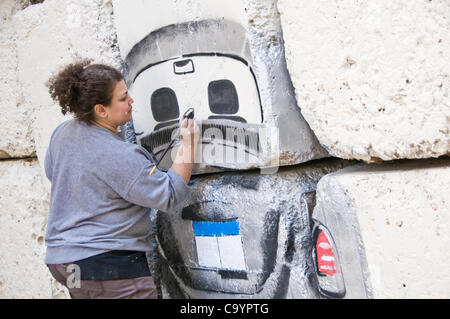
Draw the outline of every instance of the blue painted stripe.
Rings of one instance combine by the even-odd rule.
[[[193,230],[195,236],[224,236],[239,235],[239,225],[236,219],[231,221],[223,222],[217,222],[197,221],[193,221]]]

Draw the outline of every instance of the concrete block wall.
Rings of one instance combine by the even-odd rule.
[[[362,164],[351,166],[325,176],[317,184],[316,201],[313,217],[326,226],[333,237],[337,248],[337,253],[346,286],[346,298],[448,298],[450,294],[450,279],[444,275],[445,265],[450,257],[448,247],[450,239],[447,231],[450,226],[450,204],[448,196],[450,188],[450,162],[448,158],[443,159],[407,160],[370,165]]]
[[[52,278],[43,262],[45,251],[44,239],[49,207],[50,184],[43,172],[43,160],[52,131],[60,123],[69,118],[62,115],[59,108],[51,99],[45,84],[49,77],[62,67],[79,57],[86,58],[120,67],[120,58],[111,20],[112,6],[111,1],[27,1],[6,0],[0,2],[0,64],[1,68],[0,95],[1,116],[0,121],[0,147],[1,207],[0,212],[3,238],[0,243],[0,298],[68,298],[68,292]]]
[[[56,298],[65,297],[65,292],[59,285],[55,285],[54,281],[42,262],[45,255],[45,246],[44,242],[45,228],[48,216],[49,198],[49,189],[41,173],[40,167],[36,157],[20,160],[6,160],[0,161],[0,204],[1,208],[0,221],[0,232],[2,236],[0,254],[0,298]]]
[[[302,115],[322,146],[334,157],[365,162],[324,176],[319,181],[316,194],[317,202],[313,216],[327,220],[337,220],[350,227],[360,249],[352,253],[361,260],[361,294],[353,293],[351,282],[347,282],[347,297],[366,298],[405,298],[450,297],[449,283],[438,276],[440,267],[445,265],[450,210],[446,194],[450,193],[449,176],[449,130],[450,115],[448,50],[450,45],[448,36],[450,7],[446,1],[356,1],[346,0],[336,3],[327,1],[245,0],[243,4],[250,32],[257,35],[255,47],[284,46],[287,67],[295,92],[295,98]],[[68,298],[67,291],[53,280],[44,265],[44,240],[50,186],[42,170],[44,156],[52,130],[65,119],[48,95],[45,81],[61,67],[78,57],[89,58],[118,67],[122,65],[113,18],[113,4],[111,0],[67,0],[23,1],[3,0],[0,4],[0,204],[1,234],[8,234],[0,243],[0,298]],[[316,293],[309,293],[291,288],[289,298],[316,297]],[[337,237],[339,247],[351,246],[350,241]],[[299,132],[293,131],[285,137],[295,141]],[[267,61],[283,58],[284,56],[267,56]],[[297,272],[294,267],[290,273],[294,281]],[[341,228],[330,222],[329,227]],[[379,165],[373,162],[390,161]]]
[[[344,158],[375,162],[406,158],[425,158],[449,155],[450,102],[449,98],[450,86],[450,52],[449,25],[450,4],[444,0],[437,1],[403,0],[359,1],[349,0],[330,2],[325,0],[313,1],[299,1],[279,0],[278,5],[285,44],[287,65],[294,85],[298,103],[303,115],[317,136],[321,144],[327,148],[332,155]]]

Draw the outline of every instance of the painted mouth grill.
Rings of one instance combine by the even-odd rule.
[[[258,130],[262,126],[255,124],[239,123],[228,121],[229,123],[218,122],[213,120],[206,120],[201,122],[200,127],[200,131],[202,144],[210,144],[215,140],[219,140],[225,142],[222,143],[235,148],[244,147],[246,153],[260,154],[261,150],[260,139]],[[174,131],[179,129],[179,123],[169,126],[153,132],[143,137],[140,141],[141,145],[154,155],[156,155],[163,150],[166,145],[170,142]]]

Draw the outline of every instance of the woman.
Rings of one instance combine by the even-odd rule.
[[[54,277],[68,288],[72,298],[156,298],[156,289],[149,270],[145,253],[151,250],[150,236],[151,228],[149,216],[150,207],[167,213],[182,202],[189,193],[188,184],[192,171],[196,130],[193,120],[183,120],[180,125],[181,143],[173,164],[167,173],[157,169],[150,175],[156,160],[141,146],[125,142],[118,134],[117,127],[132,120],[132,99],[129,94],[121,73],[112,67],[100,64],[92,64],[88,61],[81,61],[68,66],[48,81],[50,96],[60,104],[63,114],[72,113],[74,118],[63,123],[56,128],[52,135],[45,159],[45,172],[51,183],[50,211],[46,236],[47,251],[45,261]]]

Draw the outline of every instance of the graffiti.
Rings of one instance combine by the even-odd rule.
[[[195,158],[193,175],[199,175],[191,181],[193,192],[188,201],[178,211],[157,214],[156,226],[159,265],[154,273],[167,295],[173,298],[248,297],[275,298],[315,296],[315,291],[308,286],[311,265],[302,260],[309,260],[309,211],[302,206],[300,197],[304,192],[313,190],[315,184],[302,173],[285,184],[278,175],[263,175],[252,172],[223,174],[228,170],[247,170],[255,168],[269,168],[268,172],[277,172],[280,154],[292,154],[290,159],[284,161],[290,165],[325,155],[322,149],[315,153],[315,138],[300,114],[286,68],[281,41],[273,41],[278,45],[252,47],[245,9],[240,1],[221,2],[217,1],[199,2],[195,19],[190,15],[191,11],[184,2],[160,1],[139,4],[115,0],[114,5],[119,44],[124,61],[125,81],[134,100],[132,129],[135,141],[159,159],[169,143],[177,134],[181,115],[189,108],[194,108],[201,135]],[[164,156],[159,168],[167,169],[172,165],[172,156]],[[292,132],[297,132],[303,129],[301,138],[293,138]],[[214,176],[200,175],[210,172],[222,173]],[[176,154],[178,145],[174,144],[171,154]],[[277,198],[273,196],[284,189],[285,193]]]
[[[191,203],[173,214],[159,214],[158,235],[161,249],[170,267],[164,268],[174,270],[163,274],[164,281],[171,277],[177,284],[171,287],[171,293],[177,295],[176,290],[180,288],[183,294],[191,292],[195,297],[195,291],[212,291],[222,294],[240,294],[248,296],[254,295],[261,291],[271,274],[276,270],[281,277],[286,277],[286,269],[282,267],[276,267],[277,259],[282,265],[283,251],[278,249],[279,236],[286,236],[285,229],[280,232],[280,211],[275,208],[268,208],[265,202],[258,202],[262,193],[257,188],[259,175],[252,176],[253,184],[249,189],[246,184],[241,184],[239,177],[235,179],[233,174],[232,180],[233,186],[226,180],[213,181],[209,186],[214,188],[214,194],[230,191],[237,192],[249,199],[256,196],[256,200],[250,201],[254,206],[253,214],[249,214],[247,206],[238,204],[228,198],[227,200],[208,199],[203,196],[191,198]],[[200,181],[197,187],[203,185],[204,181]]]
[[[250,166],[260,165],[261,145],[259,130],[264,128],[264,116],[257,82],[251,63],[251,57],[242,53],[242,48],[247,47],[245,29],[238,24],[227,20],[206,20],[176,24],[163,27],[150,33],[133,47],[125,60],[128,77],[128,86],[135,100],[133,122],[136,140],[158,158],[176,132],[181,115],[189,108],[193,106],[202,134],[202,139],[200,157],[196,158],[196,163],[208,164],[218,167],[233,167],[233,163]],[[217,51],[217,47],[213,44],[220,33],[239,35],[231,42],[226,50]],[[196,48],[183,48],[183,52],[173,43],[194,43]],[[162,165],[168,167],[172,161],[168,157]],[[234,155],[241,150],[244,156],[238,158]]]
[[[248,19],[241,1],[230,1],[225,4],[215,0],[196,3],[195,20],[191,6],[184,2],[162,1],[131,3],[120,0],[114,0],[114,12],[120,50],[124,61],[123,67],[127,85],[134,100],[132,125],[128,125],[126,129],[133,129],[134,137],[125,134],[130,140],[142,145],[158,159],[172,138],[177,134],[179,120],[184,111],[191,107],[195,109],[196,119],[201,131],[201,139],[197,149],[193,175],[227,170],[278,167],[281,160],[281,165],[290,165],[329,155],[320,146],[302,116],[295,100],[293,88],[286,67],[280,32],[271,38],[277,45],[264,45],[259,37],[248,30]],[[161,169],[169,169],[174,156],[165,156],[160,165]],[[176,143],[169,154],[176,155]],[[293,137],[293,132],[299,133],[299,138]]]
[[[314,189],[319,178],[329,170],[337,169],[341,164],[334,162],[329,162],[326,171],[314,164],[308,167],[283,169],[276,175],[262,175],[257,172],[238,172],[196,177],[191,181],[192,195],[186,203],[179,210],[168,213],[158,213],[157,238],[159,245],[159,273],[162,285],[171,298],[317,298],[317,292],[311,275],[314,271],[311,257],[312,253],[310,215],[312,211]],[[274,194],[273,189],[277,190],[278,194]]]

